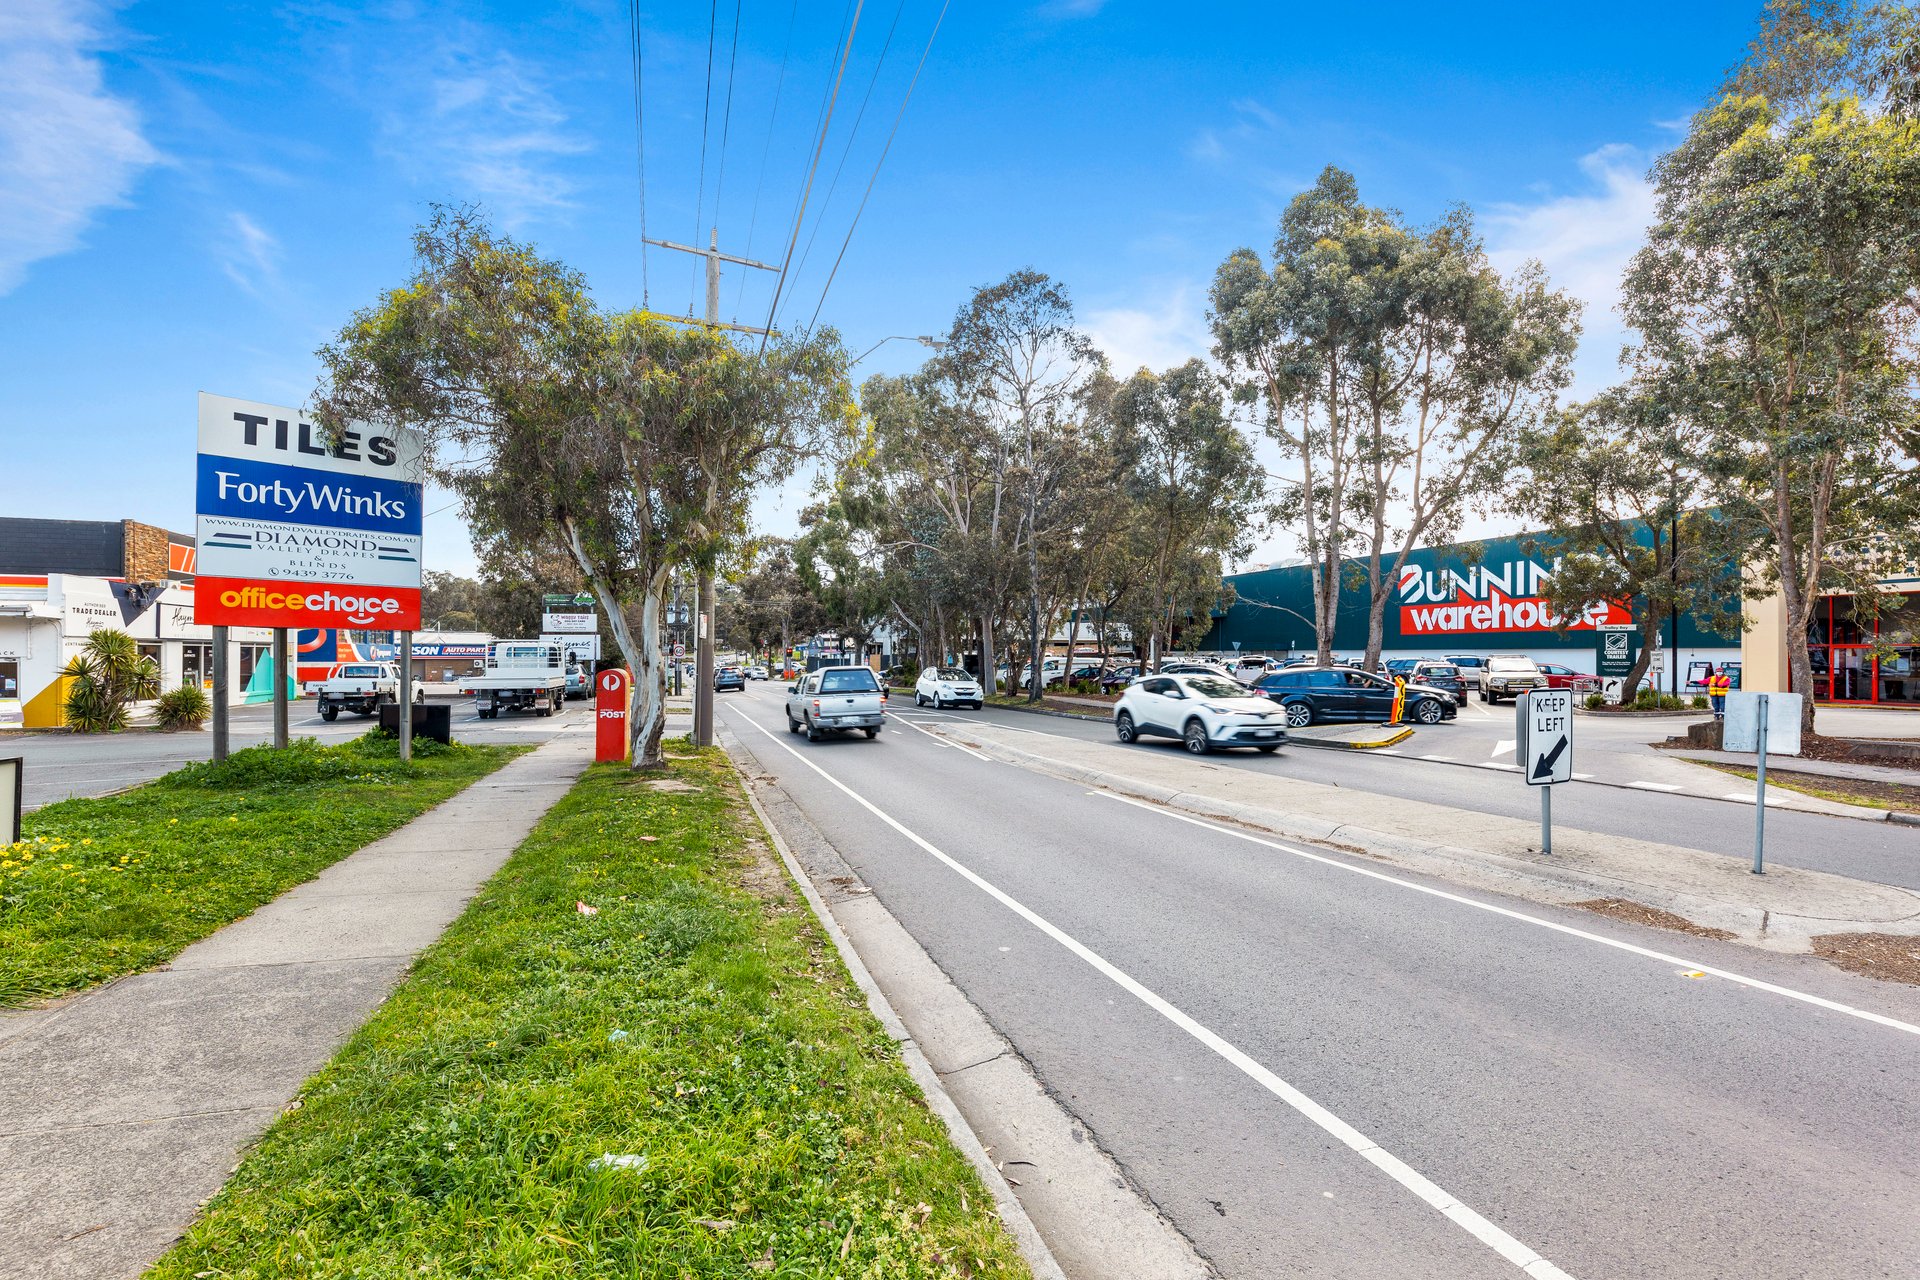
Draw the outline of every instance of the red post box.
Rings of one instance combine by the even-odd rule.
[[[626,762],[629,758],[629,723],[631,688],[631,675],[624,669],[609,669],[599,673],[596,678],[596,762]]]

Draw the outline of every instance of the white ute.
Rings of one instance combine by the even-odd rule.
[[[327,680],[307,685],[307,691],[317,695],[319,713],[324,721],[333,722],[343,708],[364,716],[372,716],[381,704],[398,701],[400,683],[397,667],[388,663],[349,663],[337,666]],[[424,701],[424,690],[415,687],[415,701]]]
[[[472,693],[479,718],[496,718],[501,710],[529,710],[546,717],[563,708],[566,685],[567,652],[560,643],[531,640],[497,641],[490,646],[482,674],[465,678],[463,692]]]
[[[876,738],[884,724],[887,696],[870,667],[853,665],[818,668],[790,686],[785,710],[789,733],[804,731],[809,742],[817,742],[829,731],[862,730],[868,738]]]

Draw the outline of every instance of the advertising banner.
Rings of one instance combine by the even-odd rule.
[[[597,615],[592,612],[556,611],[550,609],[543,613],[542,632],[576,634],[598,632]]]
[[[201,393],[199,423],[196,623],[314,629],[370,627],[412,631],[419,627],[422,538],[422,477],[420,439],[411,431],[391,432],[355,425],[334,440],[297,410]]]

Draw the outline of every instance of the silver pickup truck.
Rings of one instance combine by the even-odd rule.
[[[399,695],[399,677],[397,667],[387,663],[350,663],[336,667],[326,680],[306,685],[307,691],[317,695],[319,713],[325,721],[332,722],[343,709],[365,716],[374,715],[382,703],[397,702]],[[413,695],[416,702],[424,701],[424,690],[416,684]]]
[[[789,733],[805,732],[809,742],[818,742],[828,732],[863,731],[869,739],[876,738],[883,727],[887,698],[873,671],[865,666],[820,667],[789,686],[786,707],[787,724]]]

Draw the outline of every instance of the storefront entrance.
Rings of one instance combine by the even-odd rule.
[[[1911,592],[1877,617],[1856,618],[1851,596],[1830,596],[1820,601],[1808,633],[1815,699],[1837,703],[1920,706],[1920,598]]]

